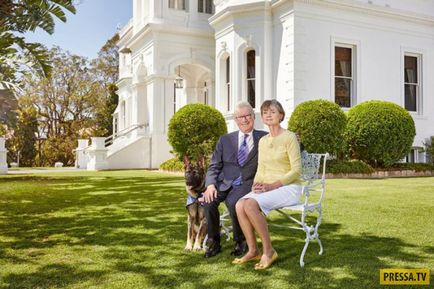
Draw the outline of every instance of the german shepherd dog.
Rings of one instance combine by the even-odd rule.
[[[205,167],[204,158],[201,158],[197,163],[193,164],[186,155],[184,158],[185,177],[187,196],[187,203],[186,207],[188,212],[188,221],[187,242],[185,248],[188,251],[194,250],[196,251],[203,250],[202,244],[207,233],[207,222],[206,222],[204,209],[199,202],[198,199],[205,190]]]

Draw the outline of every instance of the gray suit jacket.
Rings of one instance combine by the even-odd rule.
[[[250,191],[252,186],[254,177],[257,169],[258,157],[258,142],[261,137],[267,134],[265,131],[253,130],[253,135],[254,145],[248,156],[247,160],[243,166],[239,166],[237,158],[238,150],[238,131],[237,131],[221,136],[217,144],[211,160],[211,162],[206,175],[206,186],[213,184],[215,185],[218,191],[226,191],[230,189],[234,180],[242,173],[242,190],[248,192]]]

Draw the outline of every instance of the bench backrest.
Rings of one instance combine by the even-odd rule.
[[[304,184],[308,189],[312,185],[311,189],[315,189],[316,185],[315,183],[318,183],[319,180],[321,193],[320,197],[319,202],[321,202],[324,196],[325,187],[325,181],[326,165],[327,159],[330,155],[327,153],[323,154],[313,153],[309,153],[304,150],[301,154],[302,170],[301,180],[302,180]],[[308,190],[306,193],[309,194]]]
[[[319,179],[319,175],[318,175],[320,171],[321,159],[323,159],[323,164],[321,172],[321,179],[325,179],[325,174],[326,162],[329,155],[328,153],[324,154],[310,153],[303,151],[301,154],[302,170],[302,174],[301,179],[304,181],[312,181],[318,179]]]

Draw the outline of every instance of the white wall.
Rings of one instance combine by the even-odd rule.
[[[384,14],[376,15],[367,13],[363,14],[347,9],[341,10],[331,7],[298,3],[296,7],[295,20],[295,87],[296,103],[319,98],[324,98],[334,101],[332,72],[333,60],[333,42],[340,42],[352,44],[356,47],[357,62],[356,73],[357,91],[356,103],[360,103],[368,100],[379,99],[393,102],[404,107],[403,74],[403,51],[410,51],[422,54],[423,62],[422,68],[423,106],[421,113],[411,113],[415,121],[417,129],[417,135],[414,142],[414,146],[421,146],[424,139],[434,134],[434,85],[434,81],[430,81],[434,75],[434,29],[432,29],[434,21],[413,21],[409,18],[399,17],[390,17]]]
[[[108,165],[108,169],[120,169],[143,168],[150,168],[151,160],[150,146],[149,144],[151,140],[149,137],[142,137],[132,142],[126,143],[125,144],[122,149],[118,150],[113,153],[109,153],[107,157]]]

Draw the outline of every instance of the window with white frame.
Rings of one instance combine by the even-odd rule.
[[[173,113],[177,112],[176,111],[177,101],[177,92],[176,83],[174,83],[173,99]]]
[[[118,117],[117,114],[114,118],[113,129],[113,134],[116,136],[118,132],[119,128],[118,127]]]
[[[205,80],[204,84],[203,97],[203,103],[207,105],[208,103],[208,94],[207,83]]]
[[[355,95],[355,82],[354,78],[355,64],[354,58],[355,60],[355,48],[352,46],[341,45],[343,46],[335,46],[334,50],[334,89],[335,101],[339,106],[344,107],[350,107],[354,105]]]
[[[227,111],[230,111],[231,103],[230,98],[231,100],[231,96],[230,89],[231,91],[230,73],[230,57],[228,56],[225,61],[225,83],[226,95],[227,107]]]
[[[256,55],[255,50],[251,50],[246,53],[247,62],[246,60],[246,66],[247,94],[247,100],[254,109],[255,107],[255,74],[256,70],[255,63],[255,59]]]
[[[203,13],[212,14],[213,12],[213,1],[211,0],[198,0],[198,11],[199,13]]]
[[[404,99],[405,109],[411,112],[415,112],[419,111],[421,103],[420,75],[420,55],[412,54],[404,54]]]
[[[169,8],[180,10],[184,10],[186,9],[185,0],[169,0]]]

